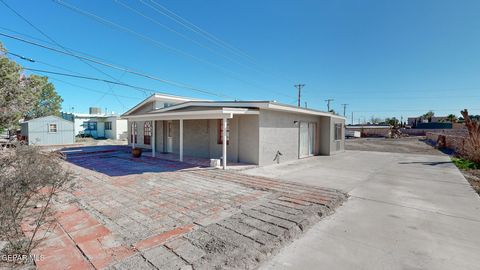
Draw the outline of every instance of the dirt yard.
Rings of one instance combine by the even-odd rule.
[[[37,262],[37,268],[42,269],[247,269],[253,269],[277,252],[288,243],[299,236],[308,228],[330,213],[346,199],[345,195],[334,190],[275,180],[262,177],[242,175],[237,172],[203,168],[194,165],[145,156],[136,159],[132,158],[126,146],[92,146],[80,148],[73,148],[66,151],[68,166],[79,176],[76,180],[77,188],[71,192],[65,192],[55,203],[58,225],[45,242],[35,250],[36,254],[44,256],[43,260]],[[28,230],[30,224],[24,224],[24,228]]]
[[[370,138],[348,139],[346,140],[346,144],[345,146],[346,150],[375,151],[380,152],[408,153],[415,154],[442,155],[442,152],[441,152],[425,142],[425,137],[406,137],[398,139],[376,138]]]

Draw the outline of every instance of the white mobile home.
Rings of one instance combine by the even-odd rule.
[[[90,113],[86,114],[80,114],[76,113],[73,115],[75,126],[75,135],[83,135],[90,136],[94,138],[106,138],[118,140],[126,139],[127,135],[127,119],[121,119],[118,115],[110,114],[103,114],[98,110],[91,110],[94,108],[90,108]]]

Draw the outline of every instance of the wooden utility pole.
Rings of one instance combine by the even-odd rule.
[[[301,105],[301,88],[305,86],[305,84],[298,84],[293,86],[296,87],[298,90],[298,107],[302,106]]]
[[[327,103],[327,111],[330,112],[330,105],[331,101],[335,100],[333,99],[328,99],[324,101],[328,102]]]
[[[343,115],[345,118],[346,114],[346,106],[347,108],[348,104],[341,104],[343,107]]]

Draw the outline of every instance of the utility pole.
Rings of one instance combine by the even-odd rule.
[[[327,109],[329,113],[330,111],[330,105],[331,101],[335,100],[333,99],[328,99],[324,101],[327,102]]]
[[[305,108],[307,108],[307,102],[305,100]]]
[[[352,110],[351,115],[352,115],[351,118],[351,124],[354,125],[354,113]]]
[[[346,115],[346,107],[350,104],[341,104],[343,107],[343,114],[345,118]]]
[[[296,87],[298,90],[298,107],[302,106],[301,105],[301,88],[305,86],[305,84],[298,84],[293,86]]]

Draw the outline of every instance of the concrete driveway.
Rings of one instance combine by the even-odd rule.
[[[282,250],[278,255],[261,268],[266,269],[479,269],[480,259],[480,197],[476,194],[462,175],[450,161],[448,156],[440,155],[427,155],[354,151],[348,151],[333,157],[318,157],[301,161],[250,170],[244,173],[255,175],[268,175],[275,178],[343,190],[351,196],[347,202],[337,210],[335,214],[313,227],[298,240]]]

